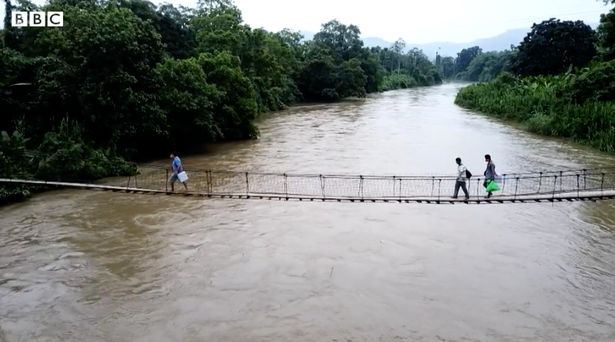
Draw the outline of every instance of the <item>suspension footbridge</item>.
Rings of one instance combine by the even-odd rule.
[[[46,187],[76,188],[122,192],[194,196],[218,198],[282,200],[351,202],[383,202],[445,204],[465,203],[472,204],[554,202],[571,201],[593,201],[615,198],[615,169],[589,170],[570,170],[507,174],[503,174],[499,180],[500,190],[487,199],[483,184],[484,178],[474,176],[466,182],[471,197],[452,198],[456,176],[398,176],[352,175],[297,174],[206,170],[200,171],[189,171],[189,188],[186,192],[181,184],[177,184],[173,193],[169,183],[169,170],[164,168],[140,167],[136,175],[124,177],[115,177],[93,182],[66,180],[14,179],[0,178],[0,183],[7,185],[28,185]]]

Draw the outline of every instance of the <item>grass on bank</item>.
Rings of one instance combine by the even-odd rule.
[[[529,131],[543,135],[568,138],[606,152],[615,152],[615,61],[599,63],[576,74],[519,78],[506,73],[491,82],[472,85],[461,89],[456,98],[455,103],[465,108],[473,109],[492,116],[519,122]]]

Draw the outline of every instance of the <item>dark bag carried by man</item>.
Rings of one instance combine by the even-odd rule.
[[[466,178],[468,178],[468,179],[472,177],[472,173],[468,170],[466,168]]]

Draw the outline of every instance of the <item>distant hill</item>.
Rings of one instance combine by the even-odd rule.
[[[485,51],[500,51],[510,49],[511,45],[517,46],[520,43],[530,30],[531,29],[513,29],[493,37],[475,40],[470,42],[464,43],[437,42],[422,44],[413,45],[423,50],[425,54],[434,59],[438,51],[441,56],[456,56],[458,52],[465,48],[475,46],[479,46]],[[412,44],[407,44],[408,46],[412,46]]]
[[[374,47],[378,46],[385,47],[389,47],[393,45],[393,42],[389,42],[381,38],[377,37],[366,37],[362,39],[366,47]]]
[[[478,45],[485,51],[496,51],[509,49],[511,44],[517,45],[525,36],[530,29],[514,29],[490,38],[481,39],[466,43],[436,42],[421,44],[414,44],[410,42],[406,42],[407,50],[416,47],[424,51],[426,55],[433,59],[438,51],[442,56],[456,56],[458,52],[465,48]],[[363,42],[366,47],[390,47],[393,43],[378,37],[363,37]],[[305,41],[313,39],[314,33],[305,31],[301,31]]]
[[[507,31],[498,35],[488,38],[479,39],[465,43],[441,42],[435,42],[420,44],[416,44],[406,41],[406,48],[410,49],[415,47],[421,49],[430,58],[435,60],[436,52],[443,56],[449,56],[456,57],[458,52],[465,48],[475,46],[479,46],[485,51],[500,51],[510,49],[511,45],[516,46],[521,42],[530,30],[530,28],[521,28]],[[363,37],[363,42],[366,47],[390,47],[393,43],[378,37]],[[302,31],[305,40],[311,40],[315,33]],[[596,29],[598,25],[597,23],[589,23],[592,28]]]

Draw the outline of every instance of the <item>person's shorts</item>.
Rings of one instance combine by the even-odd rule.
[[[173,174],[169,179],[169,183],[179,182],[178,176],[177,174]]]

